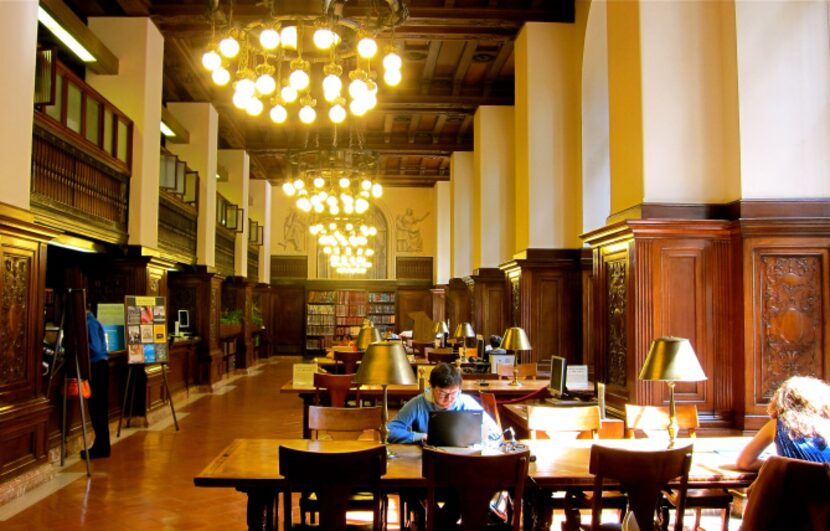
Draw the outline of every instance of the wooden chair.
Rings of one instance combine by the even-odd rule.
[[[459,355],[450,348],[437,348],[439,349],[434,349],[427,354],[427,360],[431,363],[451,363],[458,359]]]
[[[544,431],[551,440],[562,434],[569,434],[576,438],[598,439],[601,426],[601,420],[599,407],[595,405],[568,407],[556,407],[534,406],[527,405],[528,417],[528,428],[531,439],[537,439],[537,431]]]
[[[461,516],[461,530],[477,531],[493,528],[488,526],[489,502],[497,492],[507,491],[515,502],[507,523],[501,528],[516,530],[520,529],[521,509],[521,502],[528,469],[529,451],[486,456],[478,455],[462,455],[424,448],[422,456],[422,474],[427,481],[426,531],[437,529],[435,520],[437,492],[446,492],[458,500]]]
[[[502,428],[498,408],[495,395],[493,393],[483,392],[479,392],[479,398],[480,402],[485,412],[491,416],[501,431]]]
[[[662,406],[645,406],[626,404],[626,437],[635,438],[637,431],[642,432],[649,437],[655,437],[668,438],[667,429],[670,420],[668,407]],[[726,489],[690,489],[687,493],[685,505],[687,509],[693,509],[695,513],[694,530],[699,527],[702,508],[708,508],[721,509],[722,531],[728,531],[729,523],[729,518],[733,496]],[[696,438],[699,421],[697,407],[693,404],[681,404],[676,406],[676,414],[678,426],[681,432],[686,431],[690,438]],[[669,504],[676,508],[677,502],[675,492],[668,490],[664,494]]]
[[[379,429],[382,421],[382,407],[369,407],[353,408],[309,406],[308,419],[309,428],[313,439],[327,438],[338,440],[350,440],[358,439],[364,432],[372,431],[372,440],[380,441]]]
[[[692,446],[658,451],[633,451],[595,445],[591,449],[589,471],[595,475],[592,502],[592,525],[582,527],[591,530],[621,529],[620,524],[601,524],[601,513],[604,499],[602,495],[604,480],[608,479],[618,481],[628,497],[628,506],[641,531],[651,531],[660,528],[655,523],[655,517],[661,510],[659,503],[662,491],[670,481],[680,477],[680,486],[677,490],[679,503],[677,516],[674,527],[675,531],[683,531],[683,512],[689,472],[692,456]]]
[[[362,360],[364,352],[362,351],[345,351],[335,350],[333,353],[333,359],[337,362],[338,366],[342,366],[342,372],[345,374],[355,374],[357,363]]]
[[[350,390],[354,389],[356,393],[356,403],[360,405],[359,386],[353,382],[354,374],[346,374],[340,375],[324,373],[314,373],[315,401],[315,405],[322,405],[322,400],[321,391],[324,391],[328,399],[328,404],[332,407],[345,407],[347,396]]]
[[[518,369],[518,378],[520,379],[535,378],[538,374],[538,368],[536,363],[520,363],[515,365],[509,364],[499,364],[497,367],[497,372],[500,379],[512,379],[514,375],[514,367]]]
[[[313,492],[317,495],[319,514],[319,529],[333,530],[337,531],[346,530],[346,515],[350,498],[356,491],[372,493],[373,530],[382,530],[384,505],[380,485],[380,477],[386,473],[386,448],[382,445],[366,450],[330,453],[304,451],[279,446],[279,472],[285,479],[287,484],[283,492],[284,529],[288,530],[309,528],[303,521],[298,527],[292,524],[292,492]]]
[[[827,464],[816,463],[776,456],[771,456],[763,465],[756,480],[750,488],[746,509],[743,516],[742,529],[754,531],[770,531],[784,529],[797,531],[830,529],[830,471]]]

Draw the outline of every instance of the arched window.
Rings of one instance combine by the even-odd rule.
[[[363,216],[363,221],[369,225],[374,225],[377,229],[377,234],[369,240],[375,255],[372,258],[373,267],[364,274],[340,274],[330,267],[328,256],[320,251],[317,245],[317,277],[321,279],[386,279],[388,268],[388,226],[386,218],[380,209],[372,203],[369,208]]]

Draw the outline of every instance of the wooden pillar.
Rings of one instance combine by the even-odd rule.
[[[438,321],[442,321],[446,319],[446,303],[447,285],[437,285],[429,291],[432,293],[432,318],[433,322]]]
[[[475,270],[473,275],[469,277],[473,285],[471,309],[472,317],[471,322],[476,333],[482,335],[486,342],[490,335],[497,335],[501,336],[509,325],[509,294],[503,271],[497,268],[482,268]]]
[[[262,325],[264,332],[260,334],[259,339],[260,343],[258,351],[260,358],[267,358],[272,355],[271,348],[271,334],[273,330],[269,325],[272,320],[272,299],[274,298],[275,292],[269,284],[265,283],[257,283],[253,289],[253,306],[259,313],[262,320]],[[254,322],[254,329],[256,330],[258,325]],[[251,310],[253,315],[254,309]]]
[[[524,328],[532,346],[531,360],[539,362],[555,355],[564,357],[571,363],[578,363],[581,351],[580,306],[581,293],[580,262],[580,250],[529,249],[516,258],[499,266],[508,278],[511,325]]]
[[[445,316],[450,320],[449,331],[451,336],[454,332],[455,328],[459,323],[471,320],[471,290],[467,283],[461,278],[452,278],[449,282],[446,293],[446,311]]]
[[[242,311],[242,331],[237,343],[236,368],[245,369],[252,367],[255,363],[252,332],[253,332],[252,313],[254,283],[249,281],[244,277],[235,276],[225,280],[225,293],[229,296],[229,300],[223,302],[227,308],[238,309]]]
[[[200,338],[198,350],[198,362],[191,370],[191,379],[204,390],[211,391],[223,380],[224,367],[219,340],[219,319],[221,304],[221,289],[222,277],[213,272],[199,271],[194,273],[171,272],[169,276],[169,308],[189,310],[192,333]]]

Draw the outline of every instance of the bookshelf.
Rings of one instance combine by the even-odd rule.
[[[370,291],[368,294],[368,317],[382,335],[388,331],[394,331],[395,327],[395,317],[396,311],[395,296],[395,292],[390,292]]]
[[[310,290],[307,297],[306,326],[306,351],[324,350],[349,336],[356,338],[364,319],[367,317],[368,293],[364,290],[343,289],[339,290]]]
[[[336,309],[336,324],[335,333],[336,339],[341,340],[347,336],[356,339],[363,321],[366,317],[367,313],[367,292],[360,290],[339,290],[335,292],[337,300]]]

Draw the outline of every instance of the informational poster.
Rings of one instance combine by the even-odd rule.
[[[127,296],[125,299],[124,312],[125,317],[128,364],[144,364],[168,361],[168,353],[165,298],[149,296]]]

